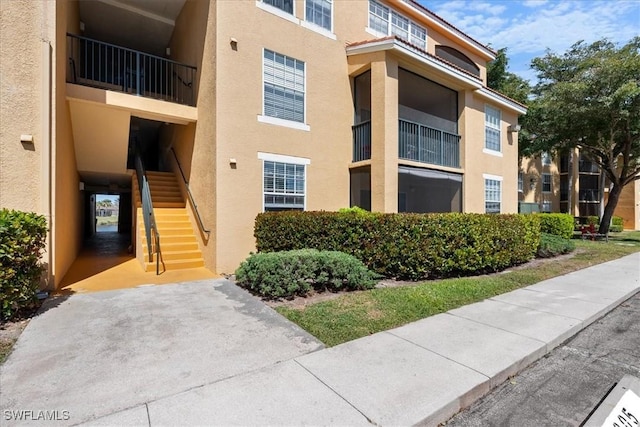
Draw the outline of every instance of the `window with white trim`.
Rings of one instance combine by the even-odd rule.
[[[305,63],[296,59],[265,49],[264,50],[263,58],[264,80],[264,115],[280,119],[304,123],[305,119]]]
[[[426,50],[426,29],[409,19],[375,0],[369,0],[369,28],[375,32],[384,35],[396,35],[402,39],[411,43],[423,50]]]
[[[518,174],[518,192],[523,192],[523,189],[524,175],[522,171],[521,170]]]
[[[332,32],[332,6],[333,0],[306,0],[305,13],[305,20],[325,29]]]
[[[501,120],[501,111],[486,104],[485,109],[485,148],[492,151],[501,152],[501,130],[500,126]]]
[[[294,13],[294,0],[262,0],[262,2],[269,5],[279,9],[285,12],[293,15]]]
[[[552,191],[552,175],[548,173],[543,173],[542,176],[542,192],[547,193],[551,193]]]
[[[542,207],[541,211],[545,213],[551,213],[552,211],[552,202],[546,200],[542,202]]]
[[[485,178],[485,213],[501,213],[501,180]]]
[[[551,165],[552,161],[552,159],[550,153],[546,152],[543,152],[541,156],[543,166],[547,166]]]
[[[263,163],[263,175],[264,211],[291,210],[304,210],[305,204],[305,165],[264,160]]]

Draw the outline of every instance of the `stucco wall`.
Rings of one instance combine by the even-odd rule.
[[[205,227],[211,230],[210,237],[200,233],[196,233],[206,266],[214,271],[219,271],[216,267],[216,200],[215,195],[217,182],[215,173],[217,108],[216,103],[216,81],[217,77],[216,62],[217,18],[216,13],[217,1],[188,0],[176,20],[176,24],[170,44],[173,59],[197,67],[196,80],[193,85],[197,98],[198,122],[187,126],[175,125],[162,130],[161,138],[163,144],[171,143],[183,168]],[[199,230],[192,212],[190,213],[194,229]]]
[[[44,145],[46,143],[41,124],[41,104],[44,100],[43,87],[41,75],[43,71],[43,40],[50,40],[55,22],[53,14],[48,2],[35,2],[28,0],[0,1],[0,57],[2,69],[0,86],[0,207],[43,213],[41,202],[41,168]],[[20,134],[29,134],[33,136],[33,144],[21,144]]]
[[[56,6],[56,37],[53,46],[55,54],[53,88],[54,93],[52,114],[53,132],[55,144],[54,181],[53,193],[54,205],[53,240],[55,244],[53,273],[54,287],[58,285],[77,256],[82,244],[82,199],[79,187],[79,179],[76,163],[69,108],[66,98],[66,32],[77,31],[78,22],[78,1],[57,1]]]

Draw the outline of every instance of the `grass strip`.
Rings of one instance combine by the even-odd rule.
[[[640,251],[640,232],[624,232],[618,234],[608,242],[576,241],[576,253],[573,257],[550,260],[540,264],[491,275],[430,281],[402,287],[375,289],[367,291],[345,294],[335,299],[312,304],[300,309],[283,306],[276,308],[277,311],[306,330],[328,346],[334,346],[348,341],[393,328],[462,306],[476,302],[529,285]]]

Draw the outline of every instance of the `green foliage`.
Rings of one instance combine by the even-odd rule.
[[[587,216],[586,220],[586,224],[588,225],[592,225],[596,226],[598,225],[600,220],[598,216]]]
[[[624,223],[622,218],[617,216],[613,216],[612,219],[610,229],[611,232],[622,232],[623,230]]]
[[[308,293],[311,289],[332,291],[347,290],[369,289],[375,286],[378,275],[370,272],[362,262],[350,255],[336,251],[320,251],[313,249],[302,249],[289,251],[253,254],[242,263],[235,273],[237,283],[254,293],[267,298],[287,298]]]
[[[528,81],[515,74],[508,71],[508,64],[509,60],[507,56],[507,47],[498,50],[495,59],[487,64],[487,86],[498,91],[503,94],[523,104],[527,104],[531,88]]]
[[[270,212],[257,215],[255,227],[255,235],[259,252],[269,252],[308,248],[323,250],[339,250],[355,256],[372,270],[384,276],[402,279],[416,279],[470,275],[501,270],[510,266],[528,261],[534,257],[539,243],[540,223],[537,215],[496,215],[451,213],[445,214],[391,214],[369,213],[365,215],[325,212]]]
[[[569,214],[555,213],[545,213],[540,215],[541,232],[551,234],[562,237],[566,239],[572,239],[574,228],[574,217]]]
[[[5,319],[10,319],[22,309],[32,308],[37,302],[36,294],[38,290],[40,277],[42,270],[39,260],[45,245],[47,228],[45,218],[40,215],[12,210],[2,209],[0,213],[0,294],[1,304],[0,318]]]
[[[371,212],[357,206],[353,206],[355,207],[345,208],[341,208],[338,212],[342,214],[349,215],[354,215],[362,217],[370,217],[375,214]]]
[[[602,40],[589,44],[582,42],[576,43],[562,56],[549,51],[544,57],[533,59],[532,66],[538,73],[538,82],[534,89],[535,100],[531,102],[523,126],[531,138],[520,141],[525,155],[538,153],[542,151],[558,152],[579,147],[580,152],[596,163],[612,184],[598,231],[604,235],[608,230],[612,216],[623,188],[640,177],[640,80],[637,75],[640,68],[640,37],[635,37],[623,46],[618,46],[606,40]]]
[[[537,257],[542,258],[548,258],[571,252],[575,249],[575,243],[571,240],[553,234],[545,233],[541,233],[540,244],[537,251]]]

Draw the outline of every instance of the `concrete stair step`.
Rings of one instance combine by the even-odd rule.
[[[155,212],[155,208],[184,208],[186,205],[184,201],[163,201],[159,202],[153,202],[154,210]]]
[[[163,235],[161,232],[161,245],[172,243],[195,243],[197,246],[197,240],[195,234],[191,233],[192,234],[185,234]],[[146,247],[146,237],[144,231],[142,231],[142,245]]]
[[[201,259],[202,255],[199,250],[183,251],[173,251],[167,250],[163,247],[161,247],[162,260],[167,261],[188,260],[197,259]],[[148,253],[145,247],[144,253],[145,259],[148,259]]]
[[[178,270],[183,269],[204,267],[204,261],[201,257],[196,259],[182,260],[165,260],[164,263],[160,263],[160,269],[162,272],[163,268],[167,270]],[[151,272],[156,270],[156,262],[154,257],[154,261],[152,263],[148,262],[145,263],[145,272]]]

